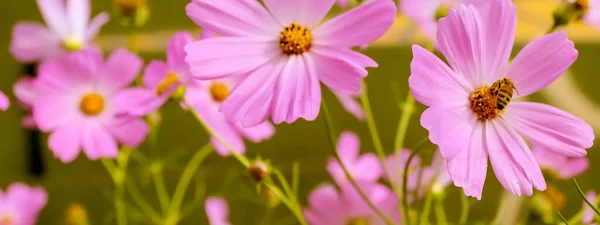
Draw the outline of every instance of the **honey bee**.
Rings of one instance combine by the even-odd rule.
[[[505,109],[508,104],[511,100],[513,95],[513,91],[516,90],[514,83],[510,78],[503,78],[493,83],[490,89],[490,98],[493,106],[495,103],[497,110],[501,110]]]

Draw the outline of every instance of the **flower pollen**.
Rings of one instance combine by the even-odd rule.
[[[509,78],[502,78],[497,81],[493,83],[491,87],[485,86],[478,88],[471,94],[470,98],[471,108],[477,115],[478,120],[483,121],[493,119],[500,116],[504,111],[512,99],[513,93],[515,89],[514,82]]]
[[[179,81],[179,77],[177,73],[173,72],[168,72],[166,77],[159,83],[155,89],[157,97],[158,96],[160,96],[164,94],[167,90],[171,86]]]
[[[280,38],[279,42],[280,48],[284,54],[289,55],[294,55],[301,54],[307,51],[311,48],[312,44],[312,34],[310,28],[293,22],[289,25],[284,27],[283,31],[280,32]]]
[[[214,82],[210,87],[209,89],[211,96],[213,100],[220,103],[226,100],[230,93],[228,86],[222,83],[216,82]]]
[[[90,116],[95,116],[99,114],[103,111],[105,106],[105,102],[104,98],[100,95],[95,93],[91,93],[86,95],[82,98],[82,99],[80,103],[80,109],[85,115]]]
[[[77,35],[73,34],[71,34],[64,40],[63,41],[63,45],[66,50],[72,52],[81,50],[83,47],[83,41]]]

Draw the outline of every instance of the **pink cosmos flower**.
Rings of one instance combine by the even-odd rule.
[[[38,22],[20,22],[15,25],[13,29],[10,51],[17,60],[21,62],[31,62],[55,58],[64,54],[68,51],[78,50],[90,47],[90,43],[98,34],[100,29],[109,19],[108,13],[101,13],[90,21],[90,0],[67,0],[66,5],[64,0],[37,0],[40,11],[48,27]]]
[[[228,222],[229,212],[229,207],[227,203],[224,199],[217,197],[209,197],[205,202],[205,210],[207,214],[209,222],[210,225],[230,225],[229,220]]]
[[[347,94],[359,92],[360,82],[368,73],[364,68],[378,66],[374,61],[362,54],[353,51],[348,48],[369,43],[381,37],[391,26],[395,19],[395,7],[392,0],[381,0],[367,2],[327,22],[319,24],[333,5],[336,0],[264,0],[265,8],[257,1],[235,0],[195,0],[186,7],[188,16],[198,25],[223,35],[223,37],[197,41],[186,46],[186,61],[190,64],[193,77],[205,80],[218,79],[226,77],[241,77],[241,81],[219,108],[231,122],[241,121],[244,126],[253,126],[261,123],[271,117],[276,124],[284,122],[291,123],[300,118],[313,121],[319,113],[321,100],[320,81],[335,91]]]
[[[534,149],[533,153],[538,162],[542,169],[546,169],[558,178],[563,179],[570,179],[583,173],[588,170],[589,164],[589,160],[585,157],[578,157],[574,158],[565,156],[542,148],[532,148]]]
[[[360,146],[359,139],[353,132],[343,132],[340,136],[337,145],[337,150],[343,163],[355,180],[370,183],[375,183],[383,174],[382,168],[376,156],[372,153],[366,153],[359,157],[359,148]],[[339,163],[334,158],[330,158],[327,165],[327,169],[331,175],[338,184],[345,183],[347,179]]]
[[[366,203],[350,183],[346,182],[339,185],[341,190],[339,192],[333,185],[323,185],[311,193],[308,200],[310,208],[304,209],[304,214],[309,224],[314,225],[338,225],[357,224],[384,225],[385,223]],[[400,222],[400,216],[397,210],[397,199],[394,193],[384,186],[377,183],[370,184],[362,183],[361,188],[373,203],[384,213],[394,221]]]
[[[51,133],[48,141],[49,147],[57,157],[66,163],[76,159],[81,149],[90,159],[94,160],[101,157],[114,158],[118,152],[117,142],[132,147],[138,146],[145,139],[149,128],[141,117],[126,115],[117,115],[120,109],[113,103],[113,97],[129,85],[135,78],[142,66],[142,60],[135,55],[124,50],[118,50],[112,53],[104,63],[101,53],[93,50],[83,50],[83,51],[71,53],[63,57],[47,61],[40,66],[38,78],[36,85],[40,94],[33,105],[33,116],[40,130]]]
[[[399,0],[399,10],[406,15],[416,23],[421,29],[432,41],[436,41],[437,22],[440,17],[445,17],[449,9],[454,8],[462,4],[472,4],[476,6],[486,2],[488,0]]]
[[[174,35],[168,43],[167,52],[167,62],[155,60],[151,62],[144,71],[143,86],[122,91],[115,98],[115,104],[125,112],[136,116],[146,115],[157,110],[170,98],[174,95],[181,95],[179,100],[183,100],[193,107],[198,115],[204,119],[209,127],[220,136],[238,153],[243,154],[245,150],[244,137],[256,143],[260,142],[269,138],[275,133],[274,125],[266,121],[255,126],[246,128],[237,123],[228,122],[222,113],[218,111],[219,106],[229,95],[230,91],[236,84],[235,78],[226,78],[208,81],[202,81],[194,79],[189,72],[189,67],[184,60],[185,54],[183,50],[185,45],[193,42],[192,36],[186,32],[181,32]],[[211,141],[220,155],[225,156],[230,154],[229,150],[218,141],[215,137],[211,137]]]
[[[21,120],[21,124],[25,127],[31,129],[37,129],[34,118],[31,114],[33,104],[40,94],[39,93],[35,86],[35,78],[31,77],[22,77],[14,84],[13,88],[13,92],[16,97],[21,108],[26,111],[27,115]]]
[[[422,167],[420,157],[415,156],[411,162],[409,169],[407,183],[407,189],[410,194],[408,198],[410,201],[426,196],[424,195],[434,188],[443,189],[450,184],[450,179],[446,167],[445,161],[440,154],[436,154],[430,166]],[[405,167],[411,152],[409,149],[404,149],[400,154],[395,157],[393,156],[388,157],[386,173],[390,175],[385,176],[386,179],[390,179],[390,182],[393,183],[399,187],[402,186]]]
[[[12,183],[5,192],[0,191],[0,224],[15,225],[35,225],[40,211],[43,209],[47,202],[47,192],[42,188],[34,187],[30,187],[22,183]]]
[[[556,79],[576,60],[578,53],[564,32],[559,32],[543,36],[526,46],[506,69],[513,44],[516,22],[516,9],[510,0],[492,0],[478,9],[472,6],[461,6],[456,10],[450,10],[449,15],[440,20],[437,34],[439,47],[450,66],[420,46],[414,46],[409,83],[413,96],[420,102],[429,107],[422,115],[421,123],[429,132],[429,139],[439,146],[441,153],[448,162],[448,171],[455,185],[463,188],[466,195],[480,199],[486,175],[488,158],[498,179],[505,189],[517,195],[531,195],[534,189],[545,190],[546,184],[539,166],[523,137],[528,139],[532,144],[565,156],[578,157],[586,155],[585,149],[593,146],[594,134],[592,128],[583,121],[568,113],[544,104],[520,102],[514,100],[541,90]]]
[[[585,223],[587,225],[595,225],[598,223],[596,223],[594,218],[596,214],[595,213],[592,208],[590,208],[584,201],[582,207],[585,208],[585,211],[581,222]],[[586,194],[586,198],[591,202],[595,202],[597,197],[597,194],[594,192],[596,191],[588,191]]]

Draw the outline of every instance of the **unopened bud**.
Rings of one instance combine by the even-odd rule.
[[[269,174],[267,165],[263,162],[261,161],[257,161],[253,163],[252,163],[248,169],[249,170],[249,174],[252,179],[257,182],[261,182],[265,180],[268,176]]]
[[[83,206],[84,205],[82,205],[78,203],[71,203],[68,207],[65,212],[65,224],[70,225],[87,225],[89,224],[88,219],[87,212]]]
[[[265,188],[264,195],[266,199],[268,206],[273,207],[277,206],[280,202],[280,200],[276,193],[271,189],[269,188]]]

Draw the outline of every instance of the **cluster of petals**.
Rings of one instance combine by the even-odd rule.
[[[513,46],[516,23],[516,8],[510,0],[491,0],[477,8],[472,5],[462,5],[456,9],[451,9],[446,17],[439,20],[437,35],[437,43],[449,66],[432,53],[419,46],[413,46],[413,58],[409,83],[412,94],[418,101],[428,107],[421,117],[421,123],[429,132],[429,139],[440,148],[441,153],[447,161],[449,174],[455,185],[463,188],[465,194],[481,199],[489,158],[495,175],[505,189],[516,195],[531,195],[534,189],[543,190],[547,187],[539,165],[525,139],[534,145],[564,156],[573,157],[582,157],[586,155],[586,149],[593,145],[594,135],[592,128],[582,120],[568,113],[548,105],[518,101],[518,99],[539,91],[557,79],[577,59],[578,53],[573,44],[563,32],[556,32],[537,39],[526,45],[507,68],[508,60]],[[506,107],[500,116],[481,120],[472,108],[471,97],[477,89],[489,87],[504,78],[512,80],[515,91],[512,100]]]
[[[166,53],[167,62],[156,60],[151,61],[144,71],[144,75],[142,80],[143,86],[124,90],[115,97],[115,103],[123,113],[139,116],[146,115],[156,111],[177,94],[184,95],[179,97],[183,108],[192,107],[195,113],[205,121],[210,128],[221,140],[216,137],[211,137],[211,141],[219,154],[225,156],[230,154],[229,148],[238,153],[245,153],[244,137],[256,143],[269,138],[276,132],[273,125],[267,121],[251,127],[244,127],[239,123],[230,122],[226,120],[224,115],[218,109],[224,99],[228,98],[228,93],[236,86],[237,78],[227,78],[205,81],[197,80],[192,77],[188,66],[184,60],[185,56],[184,47],[194,41],[193,37],[187,32],[181,32],[174,35],[169,41]]]
[[[335,0],[265,0],[264,6],[256,1],[234,0],[195,0],[186,7],[187,14],[196,24],[222,35],[221,37],[197,41],[185,47],[186,60],[190,65],[192,75],[196,78],[204,80],[238,77],[243,78],[219,108],[230,122],[240,122],[247,127],[257,125],[270,118],[277,124],[284,122],[291,123],[300,118],[313,121],[320,111],[321,97],[321,82],[336,92],[344,94],[359,93],[361,80],[368,74],[366,67],[377,67],[376,63],[367,56],[350,50],[350,48],[370,43],[382,36],[391,26],[395,20],[396,8],[392,0],[368,1],[326,22],[320,23],[335,3]],[[286,27],[296,31],[301,29],[304,33],[290,33],[294,39],[293,43],[302,44],[302,48],[283,50],[287,42],[282,39]]]

